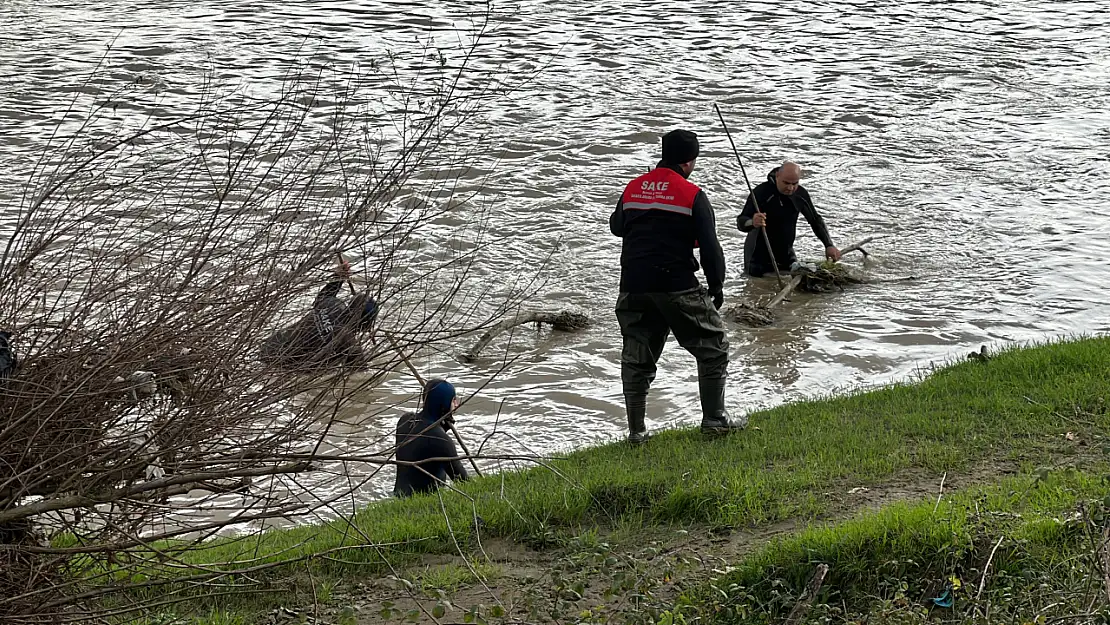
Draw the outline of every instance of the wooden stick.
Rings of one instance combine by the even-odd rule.
[[[943,494],[944,486],[947,474],[946,471],[942,477],[940,485],[940,489],[935,507],[933,513],[935,514],[939,507]]]
[[[817,595],[822,585],[829,568],[827,564],[819,564],[813,577],[807,586],[801,597],[786,619],[783,625],[798,625],[803,621]]]
[[[389,333],[382,329],[382,334],[384,335],[403,362],[420,385],[422,389],[426,386],[426,382],[413,365],[407,356],[403,352],[400,347],[390,333]]]
[[[482,476],[482,474],[469,450],[457,430],[454,424],[450,422],[449,427],[463,451],[463,452],[467,457],[475,472],[478,476]]]
[[[995,554],[1005,536],[1001,536],[990,554],[984,569],[981,579],[976,597],[976,601],[978,601],[983,593],[988,576],[990,565],[992,562]]]
[[[1110,600],[1110,527],[1103,528],[1102,540],[1099,551],[1103,572],[1103,576],[1108,600]]]
[[[420,384],[422,389],[426,387],[426,382],[413,365],[409,359],[403,352],[392,336],[383,330],[382,332],[413,375]],[[475,472],[479,476],[483,476],[470,452],[453,423],[448,423],[447,427],[451,430],[464,453],[467,457]]]
[[[802,276],[794,276],[791,280],[768,304],[766,308],[770,309],[776,306],[786,299],[800,283],[802,280]]]
[[[757,214],[761,214],[755,194],[748,178],[740,156],[718,105],[714,102],[714,107],[722,123],[723,128],[731,145],[736,158],[740,166]],[[784,287],[783,282],[766,230],[765,226],[760,227],[763,240],[767,249],[768,254],[771,258],[780,290]]]
[[[866,256],[868,255],[866,251],[864,251],[863,246],[871,242],[875,238],[872,236],[851,244],[840,251],[842,256],[849,252],[859,250]]]

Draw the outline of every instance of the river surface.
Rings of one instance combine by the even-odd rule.
[[[468,404],[458,423],[473,447],[500,424],[485,450],[551,453],[614,439],[625,432],[619,373],[620,338],[614,315],[620,242],[608,232],[607,219],[624,183],[654,163],[660,134],[678,126],[697,131],[704,147],[693,180],[705,189],[716,208],[719,234],[728,258],[727,302],[770,296],[775,280],[748,280],[740,274],[743,237],[733,223],[748,193],[712,105],[721,104],[754,185],[786,157],[803,164],[805,184],[839,245],[873,235],[866,264],[857,252],[846,261],[874,282],[840,294],[798,295],[780,309],[775,325],[754,329],[732,323],[729,403],[735,412],[911,377],[915,370],[990,346],[1110,329],[1110,9],[1110,2],[1045,1],[987,2],[884,1],[635,3],[622,0],[495,2],[489,31],[470,63],[475,72],[538,73],[511,96],[495,102],[473,134],[490,133],[498,162],[481,193],[495,200],[490,228],[510,241],[493,247],[477,266],[475,279],[497,286],[508,272],[527,272],[557,248],[539,306],[584,308],[595,323],[576,334],[524,332],[511,352],[522,357]],[[205,74],[277,91],[290,61],[308,51],[337,65],[366,63],[432,39],[453,63],[484,9],[482,3],[234,0],[57,2],[0,0],[0,224],[19,200],[26,172],[68,106],[134,83],[158,90],[161,115],[200,92]],[[696,423],[699,413],[694,361],[671,340],[665,350],[649,405],[650,427]],[[336,450],[375,449],[395,424],[395,412],[376,414],[372,407],[414,391],[412,379],[399,375],[345,416],[353,423],[330,441]],[[489,361],[468,365],[435,354],[419,359],[426,375],[448,375],[465,395],[498,369]],[[393,478],[389,468],[360,486],[348,506],[387,495]],[[802,221],[796,250],[803,259],[817,259],[822,248]],[[341,488],[345,481],[317,485],[317,495]],[[100,62],[99,81],[90,87],[82,83]]]

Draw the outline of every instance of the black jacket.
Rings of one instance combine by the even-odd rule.
[[[778,191],[774,177],[779,168],[775,168],[768,175],[767,180],[754,188],[753,194],[761,212],[765,212],[767,219],[766,231],[780,269],[787,269],[796,259],[793,247],[795,241],[798,215],[804,216],[816,236],[826,247],[834,246],[824,221],[816,210],[807,190],[799,185],[793,195],[787,196]],[[760,230],[752,225],[751,221],[756,211],[752,196],[749,195],[743,210],[737,217],[737,228],[748,234],[745,243],[744,271],[752,275],[762,275],[774,270]]]
[[[619,200],[609,220],[611,232],[622,240],[620,291],[628,293],[653,293],[681,291],[699,287],[696,275],[699,265],[693,254],[696,241],[700,249],[701,264],[704,268],[708,292],[714,294],[722,291],[725,274],[725,261],[723,252],[716,235],[714,211],[704,191],[699,191],[694,202],[692,219],[688,216],[658,211],[633,211],[626,213],[623,209],[623,200]]]
[[[402,416],[398,422],[396,433],[397,459],[403,462],[422,463],[417,466],[407,465],[398,465],[393,495],[397,497],[405,497],[418,493],[433,492],[449,478],[453,480],[465,480],[469,477],[461,460],[429,460],[437,458],[454,458],[458,455],[454,444],[441,424],[432,425],[421,413],[411,413]]]
[[[12,376],[18,366],[18,359],[10,343],[11,333],[4,331],[0,331],[0,379]]]
[[[371,327],[377,315],[377,306],[372,297],[364,293],[355,296],[348,306],[338,296],[344,281],[332,281],[325,285],[317,295],[311,312],[296,323],[269,336],[262,345],[261,357],[264,362],[286,366],[308,366],[339,363],[360,364],[364,358],[358,341],[357,332]]]

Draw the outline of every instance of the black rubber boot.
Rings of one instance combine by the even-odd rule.
[[[645,422],[646,410],[646,396],[630,396],[626,395],[625,398],[629,434],[627,440],[630,444],[637,445],[644,443],[649,437],[647,431]]]
[[[726,379],[719,379],[699,380],[699,391],[703,414],[701,425],[701,432],[708,434],[726,434],[744,429],[747,425],[747,417],[734,418],[730,417],[725,407],[725,395]]]

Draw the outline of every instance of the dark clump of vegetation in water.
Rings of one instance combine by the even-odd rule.
[[[794,269],[791,274],[802,278],[797,288],[801,291],[815,293],[823,293],[842,290],[847,285],[865,283],[861,279],[854,277],[845,265],[830,260],[814,266],[803,265]]]

